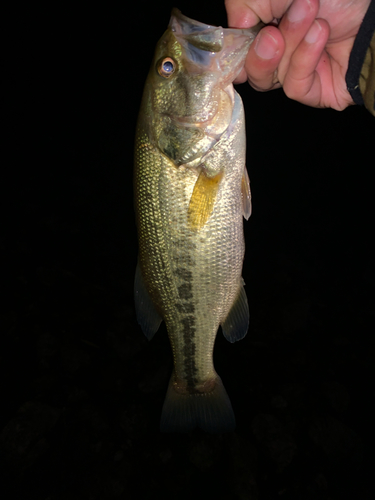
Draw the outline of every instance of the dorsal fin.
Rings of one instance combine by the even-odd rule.
[[[137,320],[148,340],[151,340],[161,324],[162,319],[160,315],[157,311],[148,292],[144,282],[139,263],[138,261],[136,269],[134,285],[134,295],[136,314]]]

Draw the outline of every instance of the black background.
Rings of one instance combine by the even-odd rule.
[[[247,247],[243,271],[252,317],[247,338],[235,345],[227,343],[219,332],[215,347],[215,365],[226,387],[238,421],[235,434],[211,436],[197,430],[187,435],[161,435],[158,429],[161,408],[173,364],[165,327],[148,343],[136,323],[132,292],[137,246],[132,195],[133,145],[135,124],[143,86],[156,42],[166,28],[172,6],[198,21],[227,26],[224,5],[218,1],[180,0],[178,4],[149,2],[130,5],[23,7],[9,14],[9,35],[5,44],[5,149],[2,168],[2,228],[1,232],[3,308],[1,316],[2,394],[0,457],[8,498],[70,499],[143,498],[189,499],[195,497],[235,499],[372,499],[374,395],[374,224],[373,181],[375,120],[366,110],[354,106],[342,112],[309,108],[288,99],[281,90],[259,94],[245,84],[237,88],[243,97],[247,123],[247,163],[253,195],[253,214],[244,227]]]

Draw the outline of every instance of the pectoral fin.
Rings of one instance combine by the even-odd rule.
[[[250,182],[247,170],[245,164],[242,179],[241,188],[243,207],[243,215],[246,220],[248,220],[251,214],[252,210],[251,197]]]
[[[205,225],[212,212],[221,180],[223,176],[222,172],[212,177],[208,177],[203,170],[202,170],[195,184],[193,192],[190,201],[188,211],[188,223],[191,230],[198,231]]]
[[[247,334],[249,322],[249,311],[246,293],[244,289],[244,281],[243,284],[240,288],[239,293],[225,321],[221,324],[224,336],[229,342],[233,343],[244,338]]]
[[[162,320],[154,305],[145,285],[143,278],[138,261],[136,269],[134,285],[134,295],[136,314],[137,320],[148,340],[151,340],[158,329]]]

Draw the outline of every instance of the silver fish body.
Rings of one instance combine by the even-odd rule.
[[[139,242],[139,256],[134,287],[137,319],[147,337],[151,339],[164,319],[173,351],[174,367],[162,412],[161,431],[187,431],[197,426],[209,432],[232,431],[236,424],[230,401],[213,364],[213,349],[216,335],[220,324],[226,337],[231,343],[246,336],[249,319],[248,305],[241,275],[244,255],[243,216],[249,217],[251,209],[249,182],[245,165],[245,123],[241,98],[234,90],[232,82],[241,68],[249,46],[255,35],[253,31],[218,28],[190,20],[174,8],[168,29],[159,41],[146,83],[137,125],[135,152],[135,205]]]

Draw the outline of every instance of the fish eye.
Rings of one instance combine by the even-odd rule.
[[[158,72],[161,76],[165,78],[169,78],[175,71],[176,67],[176,65],[175,61],[171,58],[170,57],[166,57],[159,62],[158,67]]]

